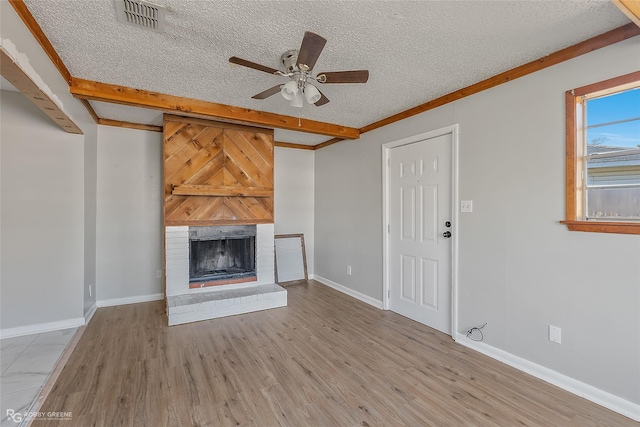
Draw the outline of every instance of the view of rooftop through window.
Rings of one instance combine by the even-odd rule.
[[[640,87],[605,96],[586,100],[586,135],[585,139],[587,164],[586,191],[586,211],[588,219],[625,220],[640,220]]]

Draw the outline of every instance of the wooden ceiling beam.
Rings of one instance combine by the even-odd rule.
[[[612,4],[613,3],[635,24],[640,27],[640,0],[612,0]]]
[[[344,140],[343,138],[334,138],[316,145],[315,148],[317,150],[334,144],[340,142]]]
[[[124,121],[99,118],[97,124],[101,125],[124,128],[149,131],[163,133],[163,126],[151,125]]]
[[[50,118],[66,132],[76,134],[83,134],[82,130],[78,127],[56,102],[54,102],[44,89],[38,86],[11,57],[3,48],[0,48],[0,74]]]
[[[274,141],[274,146],[278,147],[287,148],[297,149],[308,150],[315,150],[317,146],[296,143],[284,142]]]
[[[508,82],[593,51],[627,39],[635,36],[640,35],[640,28],[631,23],[594,37],[523,65],[499,74],[477,83],[425,103],[399,113],[368,125],[360,129],[360,133],[365,133],[452,102]]]
[[[193,99],[98,82],[81,79],[73,77],[70,86],[70,92],[76,98],[107,102],[138,107],[154,109],[169,113],[188,116],[270,128],[277,128],[324,135],[346,139],[357,139],[360,133],[358,129],[293,117]]]

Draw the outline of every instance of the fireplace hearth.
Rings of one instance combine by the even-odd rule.
[[[274,223],[262,224],[211,227],[207,226],[165,226],[165,246],[167,313],[169,325],[174,325],[287,306],[287,291],[275,284],[274,269]],[[224,251],[220,265],[227,262],[226,272],[211,273],[214,268],[205,267],[212,261],[203,261],[201,270],[207,274],[237,274],[238,271],[230,271],[229,265],[242,266],[245,270],[247,263],[253,260],[256,277],[213,280],[206,282],[202,280],[195,282],[190,281],[191,258],[190,253],[194,245],[210,246],[203,253],[216,256]],[[230,256],[229,246],[241,246],[246,244],[250,247],[244,257]],[[221,243],[196,243],[195,242],[225,241],[223,251]],[[230,243],[237,240],[245,242]],[[241,267],[230,267],[233,270]],[[234,251],[239,248],[230,248]]]

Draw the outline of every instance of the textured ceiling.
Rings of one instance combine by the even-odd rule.
[[[165,32],[161,34],[116,22],[114,0],[24,0],[74,77],[231,105],[359,128],[630,22],[610,1],[309,1],[155,0],[167,8]],[[306,30],[320,34],[328,41],[315,67],[315,72],[360,69],[371,70],[367,84],[318,85],[331,102],[321,108],[306,104],[302,109],[291,107],[279,94],[262,101],[250,99],[252,95],[285,81],[286,79],[228,63],[228,58],[233,55],[279,69],[279,56],[288,49],[298,48]],[[107,108],[95,103],[100,117],[132,121],[139,115],[120,106]],[[155,124],[158,116],[140,112],[140,121]]]

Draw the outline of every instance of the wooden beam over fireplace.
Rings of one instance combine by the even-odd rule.
[[[328,123],[315,121],[297,117],[287,116],[194,99],[87,80],[73,77],[70,86],[70,91],[73,96],[80,99],[99,101],[152,109],[163,111],[167,113],[240,124],[264,127],[268,129],[276,128],[323,135],[345,139],[358,139],[360,134],[359,129]]]

